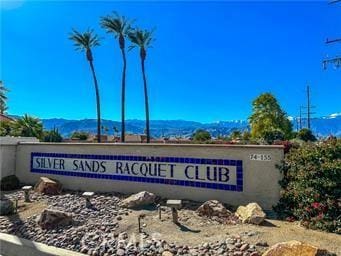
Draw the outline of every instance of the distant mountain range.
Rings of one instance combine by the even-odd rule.
[[[212,136],[216,137],[220,135],[228,135],[234,130],[245,130],[249,129],[249,123],[245,120],[220,121],[212,123],[202,123],[193,121],[177,120],[151,120],[150,124],[151,128],[151,133],[153,137],[175,137],[179,136],[184,137],[190,137],[196,129],[204,129],[210,132]],[[68,137],[75,131],[84,131],[95,134],[96,132],[96,120],[94,119],[72,120],[53,118],[51,119],[42,119],[44,129],[51,130],[49,129],[57,128],[64,137]],[[331,135],[341,137],[341,112],[328,116],[312,119],[311,124],[313,132],[320,136],[326,136]],[[141,120],[126,120],[126,133],[140,134],[144,133],[145,122]],[[104,134],[114,134],[114,126],[120,131],[120,121],[102,120],[102,126],[107,128],[109,130],[104,132]],[[299,120],[292,119],[293,125],[295,129]],[[302,119],[303,126],[306,126],[306,121]]]

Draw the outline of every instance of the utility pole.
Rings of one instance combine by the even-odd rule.
[[[302,108],[304,107],[300,106],[299,119],[299,130],[303,129],[302,128]]]
[[[341,56],[334,56],[336,57],[328,58],[327,58],[322,61],[323,65],[323,69],[326,69],[328,64],[332,64],[333,65],[337,68],[341,67]],[[337,43],[341,43],[341,38],[331,39],[333,40],[331,40],[327,38],[326,43],[327,44]],[[341,2],[341,0],[330,0],[329,3],[330,4],[334,4],[340,2]]]
[[[307,124],[309,131],[310,129],[310,119],[311,121],[310,117],[311,119],[310,113],[311,115],[310,108],[310,88],[308,84],[307,87]]]
[[[310,87],[308,84],[306,89],[307,101],[307,106],[305,107],[301,107],[300,110],[300,115],[301,113],[301,108],[305,108],[307,109],[307,113],[305,113],[307,116],[307,128],[310,129],[311,129],[311,115],[315,113],[315,112],[310,111],[312,110],[310,109],[314,108],[316,107],[311,105],[310,92]]]

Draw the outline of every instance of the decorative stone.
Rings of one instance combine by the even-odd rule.
[[[256,203],[250,203],[246,206],[239,206],[235,214],[236,214],[243,223],[247,223],[259,225],[260,224],[263,222],[266,216],[261,207]]]
[[[135,208],[144,206],[149,205],[155,203],[156,196],[152,193],[145,191],[143,191],[136,194],[134,194],[127,198],[122,201],[120,205],[123,207],[128,208]]]
[[[40,179],[36,185],[35,186],[35,191],[43,194],[50,195],[56,195],[61,193],[62,186],[61,185],[59,182],[46,177],[40,177]]]
[[[44,229],[53,229],[62,226],[72,225],[72,215],[68,213],[62,211],[50,209],[45,209],[41,214],[38,219],[38,224]]]
[[[278,243],[270,247],[263,255],[264,256],[298,256],[296,255],[305,256],[315,256],[319,255],[320,252],[318,248],[312,245],[298,241],[294,240],[286,242]]]
[[[220,202],[216,200],[209,200],[202,204],[196,211],[200,217],[201,216],[212,217],[212,216],[223,217],[227,217],[231,215],[232,213],[224,207],[224,205]]]
[[[173,256],[174,254],[172,252],[168,251],[164,251],[163,253],[162,251],[162,256]]]
[[[14,203],[10,200],[6,198],[1,198],[0,203],[0,215],[8,215],[13,213],[14,211]]]

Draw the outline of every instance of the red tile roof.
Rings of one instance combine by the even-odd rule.
[[[15,119],[0,113],[0,121],[14,121]]]

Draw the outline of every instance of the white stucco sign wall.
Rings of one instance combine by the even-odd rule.
[[[124,155],[99,155],[47,153],[31,152],[31,172],[49,174],[100,179],[105,179],[160,184],[196,187],[211,189],[238,191],[243,191],[243,183],[242,160],[214,159],[187,157],[170,157],[150,156]]]
[[[42,176],[47,176],[59,180],[64,188],[74,190],[131,193],[146,190],[153,192],[162,197],[203,201],[211,199],[216,199],[232,205],[239,205],[257,201],[264,209],[269,209],[278,202],[280,189],[278,183],[281,177],[276,165],[283,159],[283,148],[279,146],[248,146],[214,145],[176,145],[144,144],[120,144],[32,143],[21,143],[17,146],[16,159],[16,174],[21,181],[33,184]]]

